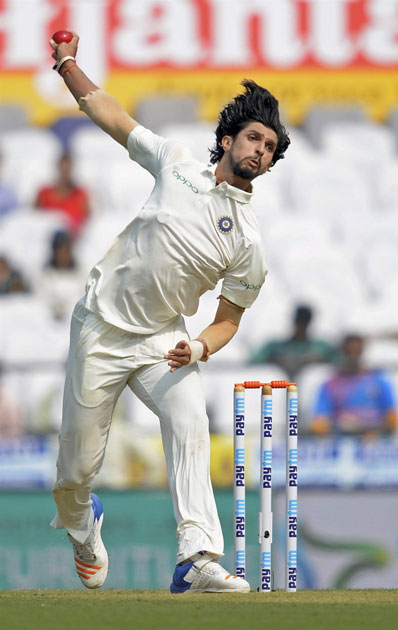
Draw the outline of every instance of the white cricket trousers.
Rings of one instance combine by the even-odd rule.
[[[63,418],[59,441],[59,452],[57,464],[57,479],[53,492],[58,511],[51,524],[53,528],[66,528],[75,539],[82,543],[87,542],[93,523],[90,494],[93,481],[102,466],[113,411],[119,396],[126,385],[159,417],[169,485],[177,526],[177,562],[182,562],[201,550],[206,550],[218,556],[223,555],[223,538],[210,478],[210,441],[203,389],[197,365],[183,367],[172,373],[163,356],[181,340],[189,338],[182,317],[175,323],[151,335],[132,334],[108,324],[86,309],[82,298],[77,304],[72,317],[70,346],[64,391]]]

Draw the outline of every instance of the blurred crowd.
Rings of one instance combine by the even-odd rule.
[[[15,267],[11,260],[0,252],[0,297],[15,293],[33,293],[39,296],[49,307],[55,317],[63,318],[69,315],[71,303],[83,292],[82,276],[78,268],[73,249],[75,241],[90,215],[89,193],[82,187],[73,182],[71,158],[67,153],[63,153],[59,159],[57,176],[54,182],[42,187],[38,190],[33,208],[38,212],[55,212],[64,227],[49,233],[44,254],[46,260],[39,274],[31,284],[19,268]],[[8,214],[21,212],[17,192],[3,182],[0,186],[0,221]],[[25,254],[29,265],[29,250]]]

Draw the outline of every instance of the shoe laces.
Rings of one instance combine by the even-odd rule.
[[[73,542],[73,545],[76,556],[81,560],[86,561],[96,561],[96,555],[90,542],[83,544]]]
[[[76,555],[80,560],[85,561],[94,561],[98,558],[95,552],[95,547],[97,539],[96,532],[97,534],[96,522],[95,522],[91,533],[89,539],[86,543],[80,543],[73,538],[72,536],[68,535],[73,545],[74,551]]]

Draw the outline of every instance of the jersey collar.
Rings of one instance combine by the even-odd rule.
[[[250,184],[250,192],[242,190],[229,184],[225,181],[217,185],[216,184],[216,180],[215,171],[218,164],[210,164],[201,172],[206,175],[212,179],[214,185],[213,189],[215,193],[224,195],[237,201],[241,203],[249,203],[253,194],[253,190]]]

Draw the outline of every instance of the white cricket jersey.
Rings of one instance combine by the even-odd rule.
[[[136,126],[128,137],[129,156],[155,177],[155,185],[149,198],[135,219],[122,231],[104,257],[91,270],[87,283],[86,308],[97,313],[106,322],[133,333],[148,334],[158,331],[181,315],[192,315],[197,311],[200,297],[204,292],[215,287],[219,280],[223,279],[221,294],[241,307],[249,307],[254,302],[265,279],[266,271],[264,252],[258,222],[249,202],[252,195],[224,182],[216,186],[215,167],[209,167],[196,160],[187,148],[158,136],[141,126]]]

